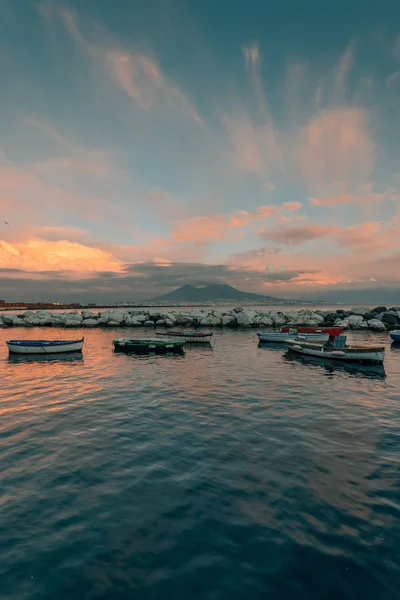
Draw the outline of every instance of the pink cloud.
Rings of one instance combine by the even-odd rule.
[[[165,109],[174,110],[177,114],[198,124],[202,125],[202,120],[197,110],[187,96],[164,73],[153,56],[137,50],[123,48],[106,30],[95,29],[97,38],[95,43],[89,40],[82,31],[82,25],[73,11],[68,8],[46,2],[42,2],[39,6],[39,10],[43,17],[48,23],[54,19],[60,20],[76,44],[83,49],[95,67],[94,74],[100,69],[104,71],[112,82],[126,94],[141,110],[148,111],[156,107],[161,110]]]
[[[155,107],[167,107],[192,120],[198,124],[202,124],[202,120],[194,106],[181,90],[168,79],[161,70],[154,58],[135,51],[127,52],[119,50],[105,50],[104,55],[100,49],[99,53],[113,82],[120,88],[143,110],[148,111]]]
[[[247,66],[248,66],[256,64],[259,60],[260,56],[260,52],[259,45],[257,44],[252,44],[254,45],[243,46],[243,52]]]
[[[343,108],[324,111],[317,113],[302,131],[297,150],[297,157],[303,178],[311,190],[325,193],[339,181],[363,184],[373,168],[375,147],[369,132],[369,118],[367,112],[358,108]]]
[[[311,203],[316,206],[332,206],[332,205],[348,203],[353,202],[354,196],[347,194],[336,195],[334,194],[328,194],[325,198],[321,199],[314,198],[310,198]]]
[[[282,209],[287,210],[291,212],[298,211],[301,207],[302,209],[303,204],[299,202],[286,202],[281,205],[281,207]]]

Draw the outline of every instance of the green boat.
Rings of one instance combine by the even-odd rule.
[[[168,339],[152,338],[146,338],[121,338],[113,340],[114,350],[116,352],[125,352],[149,354],[155,353],[156,354],[163,354],[170,353],[183,354],[185,342]]]

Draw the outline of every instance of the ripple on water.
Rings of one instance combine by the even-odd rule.
[[[213,349],[189,348],[184,357],[133,357],[111,353],[112,331],[86,331],[84,357],[48,360],[9,359],[4,352],[5,331],[0,331],[3,370],[0,430],[0,578],[3,593],[12,600],[51,599],[205,598],[219,600],[242,598],[391,600],[398,597],[400,582],[400,450],[399,355],[388,349],[385,370],[333,365],[286,355],[280,347],[260,348],[253,332],[216,332]]]

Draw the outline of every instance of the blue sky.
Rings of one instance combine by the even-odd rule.
[[[185,283],[200,284],[221,281],[249,290],[284,297],[327,297],[346,291],[377,294],[376,289],[396,290],[400,281],[400,170],[399,166],[400,8],[398,2],[282,2],[140,1],[116,0],[56,1],[0,0],[5,26],[1,39],[0,152],[0,203],[4,217],[0,225],[0,264],[3,295],[16,300],[26,288],[39,299],[90,294],[96,301],[104,294],[141,299]],[[112,289],[107,290],[109,272],[114,273]]]

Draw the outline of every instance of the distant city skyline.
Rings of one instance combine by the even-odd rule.
[[[3,19],[0,112],[0,297],[8,301],[110,302],[147,300],[185,284],[227,283],[243,291],[291,299],[400,304],[400,111],[400,4],[392,0],[380,4],[349,0],[328,4],[311,0],[277,3],[258,0],[237,3],[188,0],[148,0],[144,3],[98,0],[0,0]]]

